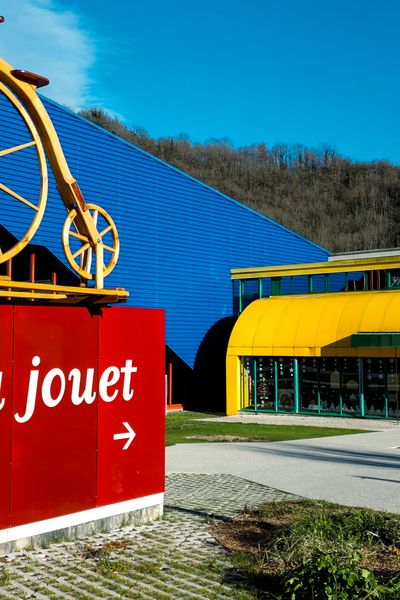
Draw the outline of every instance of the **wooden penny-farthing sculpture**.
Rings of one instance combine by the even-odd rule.
[[[48,79],[28,71],[14,69],[4,60],[0,59],[0,93],[17,111],[21,120],[21,129],[24,133],[23,141],[0,150],[0,157],[11,157],[30,149],[35,155],[35,161],[38,172],[39,185],[35,197],[26,197],[0,180],[0,189],[9,201],[15,202],[19,211],[24,211],[25,232],[12,247],[0,247],[0,263],[6,262],[20,252],[31,240],[38,228],[43,217],[47,201],[48,181],[46,155],[53,171],[61,198],[68,212],[62,232],[62,242],[66,258],[72,269],[79,274],[82,282],[93,280],[97,289],[104,288],[104,279],[115,267],[119,253],[119,239],[117,229],[110,215],[102,208],[94,204],[87,204],[76,181],[70,171],[53,124],[35,90],[49,83]],[[4,17],[0,17],[0,22],[4,21]]]

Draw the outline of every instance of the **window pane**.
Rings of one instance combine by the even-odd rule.
[[[400,287],[400,270],[398,269],[394,269],[390,271],[389,286],[390,289],[399,289]]]
[[[329,291],[332,292],[336,292],[343,291],[345,290],[346,280],[346,275],[343,273],[330,273],[329,276]]]
[[[398,359],[392,358],[387,359],[387,386],[388,408],[388,417],[399,417],[399,401],[400,385],[399,364]]]
[[[360,413],[359,400],[359,362],[357,358],[344,358],[341,360],[342,372],[342,412],[345,413],[354,415]]]
[[[367,274],[363,272],[349,272],[348,275],[348,291],[362,291],[368,289],[368,281]]]
[[[319,275],[313,275],[312,278],[312,289],[313,293],[324,293],[326,290],[326,280],[325,275],[317,274]]]
[[[293,283],[293,292],[291,293],[298,294],[303,294],[308,293],[309,288],[308,277],[307,275],[300,275],[298,276],[294,276]]]
[[[239,280],[233,280],[233,314],[238,316],[239,312],[239,300],[240,288],[240,284]]]
[[[260,357],[256,359],[257,361],[257,408],[261,410],[275,410],[275,385],[274,362],[274,358]]]
[[[293,281],[294,281],[293,277],[282,277],[281,286],[281,291],[282,295],[288,295],[293,294]]]
[[[242,366],[241,371],[241,382],[242,386],[241,393],[241,409],[252,408],[254,409],[254,378],[253,361],[253,357],[244,357],[241,364]]]
[[[338,358],[320,358],[320,381],[319,388],[321,412],[330,413],[335,413],[339,414],[340,410],[340,366]]]
[[[288,357],[279,357],[278,362],[278,409],[285,411],[292,411],[294,407],[294,362],[292,358]]]
[[[259,284],[257,279],[253,279],[249,280],[242,280],[242,310],[247,307],[250,303],[259,298]]]
[[[262,278],[262,297],[269,297],[271,294],[271,278]]]
[[[319,407],[318,394],[318,360],[315,358],[301,358],[300,361],[300,411],[307,411],[318,412]]]
[[[365,411],[366,415],[385,416],[385,383],[384,360],[376,358],[368,358],[364,360],[364,393]]]

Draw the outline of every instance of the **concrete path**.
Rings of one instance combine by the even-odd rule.
[[[305,497],[323,499],[349,505],[366,507],[400,513],[400,427],[385,431],[297,441],[266,443],[229,443],[181,444],[167,448],[167,472],[229,474]]]

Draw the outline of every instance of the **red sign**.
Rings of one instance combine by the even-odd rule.
[[[164,492],[164,312],[159,310],[123,308],[103,309],[99,315],[92,315],[84,307],[0,307],[2,342],[0,350],[0,467],[3,475],[0,496],[0,528],[13,527]]]

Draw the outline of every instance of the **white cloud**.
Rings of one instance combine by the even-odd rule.
[[[32,71],[50,78],[50,85],[42,90],[45,95],[73,109],[77,109],[89,104],[92,98],[90,71],[95,59],[95,41],[83,27],[77,15],[70,11],[60,11],[53,0],[0,0],[0,14],[5,16],[6,22],[0,25],[0,56],[14,67]]]

